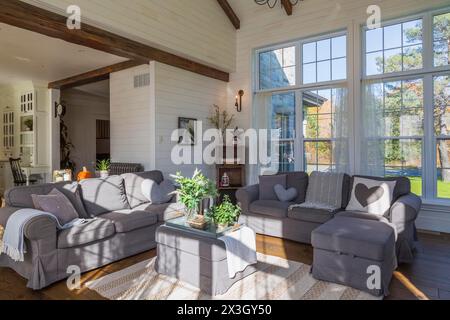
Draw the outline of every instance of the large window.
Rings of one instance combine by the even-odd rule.
[[[279,171],[284,172],[298,170],[304,170],[311,171],[315,170],[328,171],[337,170],[336,162],[340,162],[341,157],[334,156],[337,143],[336,130],[332,129],[339,123],[335,117],[337,106],[339,106],[339,116],[343,115],[342,106],[346,106],[347,66],[347,37],[345,33],[341,32],[332,35],[302,40],[287,45],[258,50],[256,55],[257,61],[257,84],[255,89],[258,95],[266,97],[269,92],[269,101],[265,101],[255,115],[263,119],[268,115],[268,121],[262,119],[261,123],[267,123],[269,128],[279,130]]]
[[[450,124],[450,76],[444,73],[449,63],[450,13],[438,14],[427,13],[421,16],[395,23],[388,23],[377,29],[365,29],[363,85],[365,89],[362,109],[362,125],[361,132],[366,139],[362,139],[362,167],[365,172],[389,176],[404,176],[410,179],[413,193],[430,198],[450,198],[450,134],[447,130],[447,124]],[[430,136],[431,130],[426,130],[427,126],[431,128],[434,124],[434,135]],[[423,163],[432,164],[435,160],[436,166],[423,167]],[[431,94],[424,93],[434,91],[433,98]]]

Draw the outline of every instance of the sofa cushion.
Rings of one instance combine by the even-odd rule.
[[[164,180],[162,172],[158,171],[147,171],[149,172],[133,173],[127,173],[120,176],[124,178],[125,187],[127,198],[132,209],[144,203],[149,203],[149,200],[142,194],[141,190],[142,182],[147,179],[152,180],[159,184]]]
[[[61,249],[71,248],[84,245],[108,238],[115,234],[115,228],[113,222],[105,219],[97,218],[96,219],[88,220],[84,223],[65,230],[60,231],[58,235],[57,244],[58,248]]]
[[[131,209],[124,209],[126,210],[121,210],[107,213],[100,216],[103,219],[109,220],[113,222],[117,233],[125,233],[145,227],[149,226],[154,225],[158,222],[158,216],[150,212],[146,211]]]
[[[303,172],[286,172],[288,173],[283,173],[281,174],[285,174],[287,178],[286,183],[286,188],[293,188],[297,189],[298,194],[296,199],[292,201],[298,204],[302,203],[305,201],[307,188],[308,186],[308,181],[309,177],[307,173]]]
[[[288,217],[292,219],[321,224],[326,222],[332,219],[337,211],[332,212],[325,210],[313,208],[295,207],[288,211]]]
[[[393,203],[397,200],[402,196],[409,194],[411,191],[411,184],[410,180],[406,177],[377,177],[358,175],[354,175],[351,179],[350,191],[348,197],[349,200],[351,196],[351,191],[353,188],[353,186],[355,178],[362,178],[374,180],[379,181],[395,181],[396,183],[393,194]]]
[[[376,261],[384,261],[387,257],[391,257],[395,248],[395,235],[393,227],[385,223],[377,221],[347,217],[337,217],[315,229],[312,234],[312,244],[315,249],[319,249],[352,255],[357,257],[369,259]]]
[[[37,195],[33,194],[32,197],[35,209],[42,211],[53,214],[57,219],[60,225],[63,226],[74,220],[80,218],[76,210],[70,201],[63,193],[56,189],[54,189],[47,195]]]
[[[158,222],[164,222],[178,217],[183,214],[184,210],[184,206],[179,203],[167,203],[165,204],[143,204],[135,208],[135,210],[141,210],[149,212],[155,214],[158,218]]]
[[[346,209],[348,211],[358,211],[365,212],[382,216],[388,214],[393,201],[393,195],[396,183],[396,181],[384,181],[355,177],[354,180],[349,203]]]
[[[142,183],[141,188],[141,192],[150,203],[155,204],[162,204],[171,202],[174,196],[175,191],[175,187],[172,181],[168,180],[164,180],[159,184],[154,181],[155,180],[145,179]]]
[[[259,179],[259,200],[278,200],[278,198],[274,190],[275,185],[280,185],[285,188],[286,188],[287,175],[269,175],[267,176],[260,176]]]
[[[286,218],[288,213],[288,209],[294,202],[282,202],[275,200],[257,200],[250,204],[250,212],[253,213],[280,218]]]
[[[82,198],[87,212],[92,216],[97,216],[109,212],[126,209],[130,209],[125,190],[124,179],[120,176],[111,176],[105,179],[87,179],[80,182],[82,193]]]
[[[46,195],[54,189],[56,189],[60,191],[69,199],[81,218],[88,218],[89,216],[86,211],[81,198],[81,189],[79,184],[75,182],[74,183],[63,182],[59,183],[51,183],[38,185],[14,187],[6,191],[5,196],[6,205],[10,207],[27,208],[33,208],[34,206],[31,194],[39,195]]]

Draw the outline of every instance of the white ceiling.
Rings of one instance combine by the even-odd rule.
[[[123,58],[85,47],[73,44],[15,27],[0,23],[0,85],[11,84],[19,81],[30,80],[38,82],[51,82],[110,65],[127,60]]]

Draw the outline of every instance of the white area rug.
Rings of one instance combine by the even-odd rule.
[[[276,257],[258,254],[258,271],[246,278],[238,282],[224,295],[212,297],[201,292],[191,285],[166,276],[157,274],[154,269],[155,258],[142,262],[120,271],[85,284],[88,288],[97,292],[102,296],[111,300],[164,300],[168,299],[183,300],[200,300],[205,299],[226,300],[230,299],[235,300],[340,300],[381,300],[371,295],[349,287],[315,280],[310,274],[310,266],[298,262],[290,261]]]

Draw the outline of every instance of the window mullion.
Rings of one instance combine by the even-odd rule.
[[[433,98],[434,100],[433,80],[433,76],[431,74],[424,76],[424,137],[423,174],[423,194],[425,199],[432,199],[437,197],[437,180],[436,157],[436,140],[434,132],[434,105]]]

